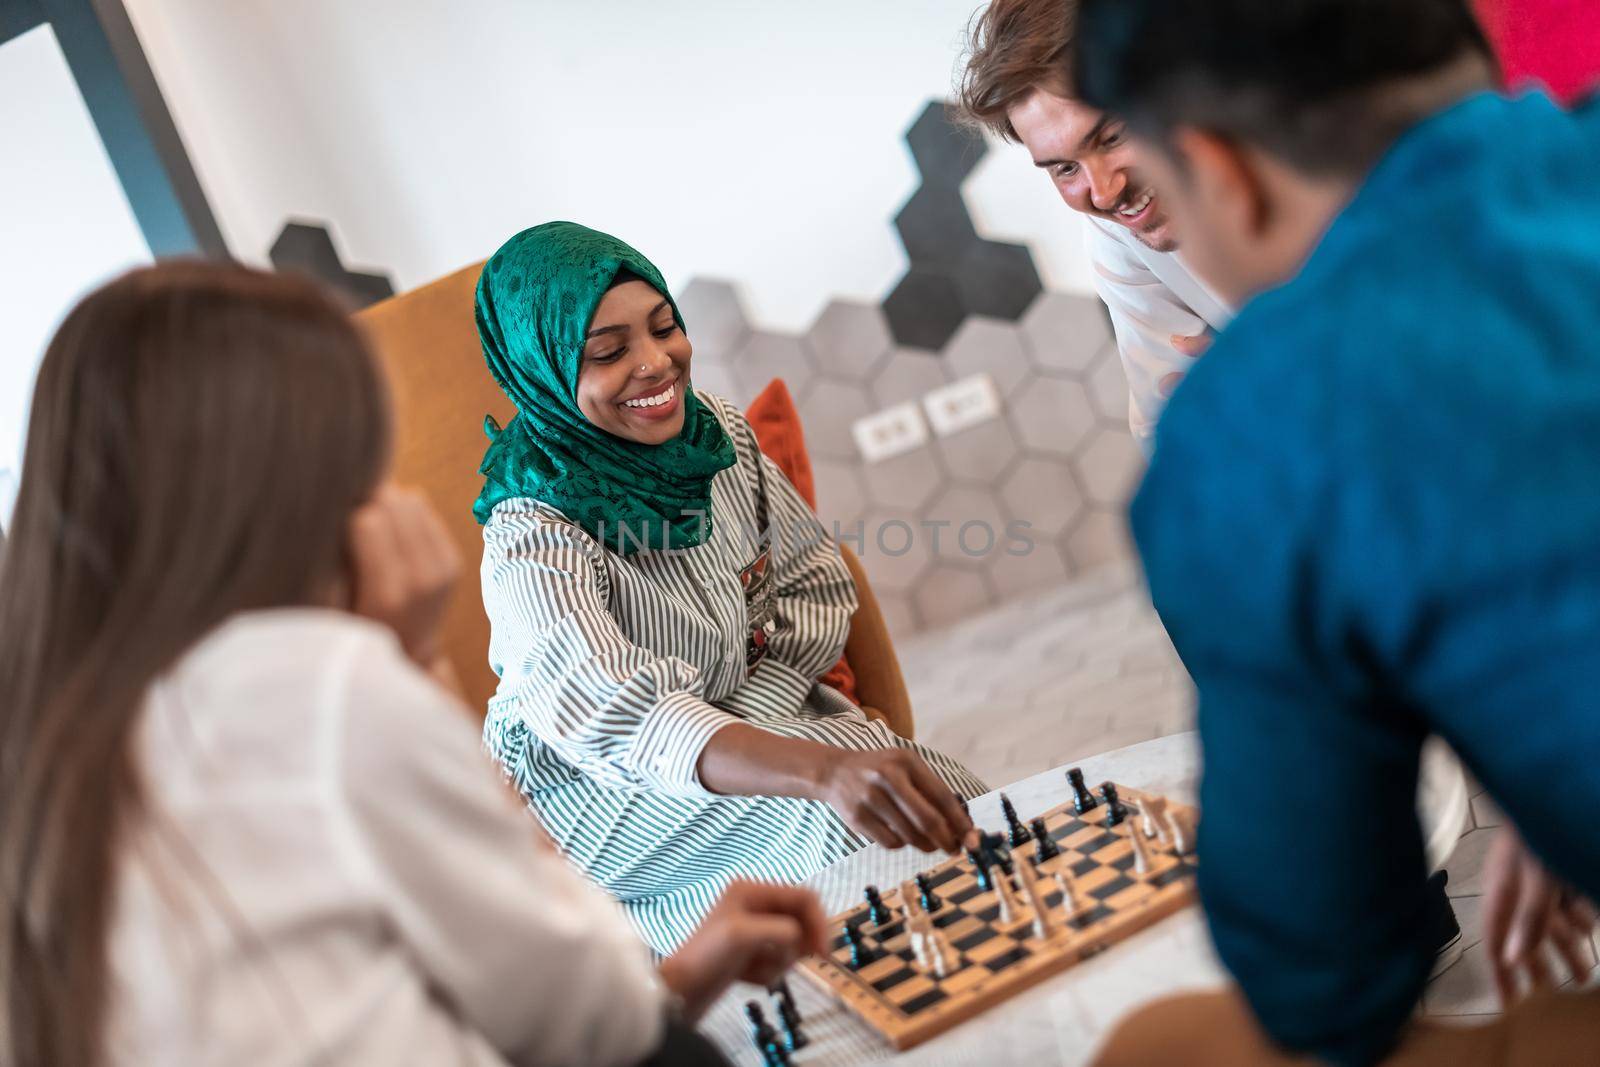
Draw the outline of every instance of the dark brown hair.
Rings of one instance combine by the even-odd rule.
[[[974,16],[968,28],[964,65],[957,90],[958,116],[973,125],[981,126],[1014,143],[1020,140],[1007,116],[1007,110],[1040,85],[1055,86],[1066,92],[1066,60],[1072,39],[1078,0],[994,0]]]
[[[107,946],[120,852],[145,810],[131,747],[147,688],[207,632],[236,612],[310,602],[342,573],[345,522],[381,479],[388,462],[390,414],[380,371],[346,313],[309,281],[237,267],[178,261],[130,272],[88,296],[69,314],[47,349],[35,391],[13,527],[0,555],[0,903],[0,1065],[7,1067],[98,1067],[109,1009]]]

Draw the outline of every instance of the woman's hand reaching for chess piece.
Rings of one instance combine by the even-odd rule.
[[[814,797],[828,803],[853,829],[886,848],[895,849],[910,845],[924,852],[956,852],[973,826],[956,796],[917,754],[897,748],[862,752],[838,750],[821,769]]]

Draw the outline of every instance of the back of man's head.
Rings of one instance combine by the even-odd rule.
[[[1159,136],[1178,126],[1199,127],[1260,146],[1308,173],[1346,174],[1367,168],[1401,132],[1420,119],[1427,95],[1407,92],[1406,87],[1474,58],[1487,61],[1488,45],[1464,0],[1078,0],[1076,42],[1065,59],[1074,92],[1089,104],[1119,114],[1141,131]]]

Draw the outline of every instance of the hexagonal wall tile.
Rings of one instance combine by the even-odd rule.
[[[896,509],[871,509],[861,521],[862,539],[858,541],[841,538],[860,558],[873,588],[909,595],[923,574],[934,562],[931,541],[913,513]]]
[[[807,332],[805,340],[823,372],[845,380],[865,381],[892,345],[887,323],[879,307],[836,299],[828,304]]]
[[[1121,511],[1095,510],[1087,513],[1062,543],[1068,558],[1073,565],[1076,574],[1101,566],[1134,558],[1136,554],[1125,516]]]
[[[986,572],[999,599],[1036,595],[1067,581],[1070,571],[1059,547],[1054,540],[1036,536],[1025,545],[1021,542],[1015,543],[1016,555],[1003,550],[991,558]]]
[[[1017,325],[988,318],[972,317],[963,324],[942,354],[953,381],[977,373],[989,373],[1002,395],[1013,395],[1030,375],[1031,366]]]
[[[738,294],[730,283],[713,279],[696,277],[674,295],[688,335],[693,345],[695,361],[724,362],[741,346],[750,328]]]
[[[1092,503],[1110,507],[1124,507],[1129,501],[1145,469],[1144,455],[1127,429],[1101,425],[1074,462],[1079,479]]]
[[[1065,457],[1070,455],[1085,439],[1096,423],[1096,416],[1083,386],[1076,381],[1048,378],[1034,378],[1012,400],[1012,413],[1023,444],[1028,449]]]
[[[932,350],[941,349],[961,324],[966,315],[954,281],[944,275],[914,268],[902,278],[882,304],[893,337],[899,344]]]
[[[285,224],[269,251],[269,259],[278,270],[304,273],[339,291],[354,308],[362,308],[394,295],[395,289],[389,276],[384,273],[353,270],[345,266],[326,225],[319,222],[292,221]]]
[[[1104,419],[1126,425],[1129,411],[1129,391],[1126,376],[1117,347],[1114,343],[1102,349],[1095,358],[1086,380],[1086,384],[1096,409]]]
[[[1037,366],[1044,371],[1082,375],[1089,370],[1102,350],[1113,338],[1102,303],[1097,299],[1069,294],[1046,292],[1029,307],[1021,323],[1023,333]]]
[[[936,441],[944,469],[955,479],[993,485],[1008,469],[1021,453],[1018,443],[1006,419],[993,419]]]
[[[815,373],[811,358],[797,337],[765,331],[752,332],[731,360],[735,376],[741,386],[753,396],[766,386],[773,378],[783,378],[796,402],[802,402],[810,387]]]
[[[926,505],[945,479],[929,447],[920,447],[912,451],[864,466],[861,473],[871,502],[879,507],[901,509],[914,512]]]
[[[921,631],[921,626],[909,596],[884,590],[879,590],[873,585],[873,591],[886,626],[893,640],[903,640]]]
[[[936,354],[925,350],[909,348],[894,348],[889,354],[871,380],[869,387],[873,400],[882,408],[908,401],[918,401],[929,392],[949,383],[946,361]]]
[[[691,383],[696,392],[712,393],[729,401],[742,410],[754,398],[754,392],[747,390],[735,376],[731,368],[726,364],[713,361],[702,362],[696,357],[691,363]]]
[[[835,523],[848,527],[861,518],[867,510],[868,500],[857,463],[836,461],[813,457],[811,465],[817,500],[817,514],[831,534]]]
[[[1003,550],[1006,544],[1007,520],[999,501],[988,489],[966,485],[950,485],[938,494],[922,512],[922,522],[937,524],[929,533],[937,537],[936,554],[939,559],[966,567],[985,568],[992,557]]]
[[[853,438],[852,427],[856,421],[873,412],[866,390],[858,384],[842,382],[827,378],[819,378],[799,407],[808,452],[813,456],[841,460],[857,460],[859,455]]]
[[[1084,508],[1083,492],[1065,461],[1041,457],[1025,457],[1012,471],[1000,486],[1000,496],[1011,518],[1028,522],[1037,537],[1051,541],[1071,527]]]
[[[961,622],[985,611],[994,605],[996,597],[981,573],[947,565],[938,565],[931,569],[918,583],[911,597],[925,629],[935,629]]]
[[[944,101],[930,101],[905,135],[905,140],[925,183],[946,186],[957,186],[973,169],[988,149],[981,136],[962,128],[950,119],[949,106]]]
[[[984,241],[967,248],[953,273],[963,304],[970,313],[1011,321],[1016,321],[1042,291],[1042,285],[1028,249],[1022,245]]]
[[[959,192],[955,189],[924,185],[917,189],[894,217],[894,224],[912,264],[919,268],[948,271],[963,263],[968,254],[979,245],[979,239]]]

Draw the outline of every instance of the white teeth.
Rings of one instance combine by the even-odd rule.
[[[1146,191],[1136,203],[1126,208],[1118,210],[1117,214],[1131,218],[1136,217],[1147,208],[1153,199],[1153,191]]]
[[[675,397],[675,385],[668,387],[665,391],[652,397],[627,401],[622,406],[637,408],[655,407],[669,402]]]

